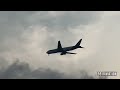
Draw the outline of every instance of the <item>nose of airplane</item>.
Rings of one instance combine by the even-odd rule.
[[[49,51],[45,52],[48,54],[49,54]]]
[[[48,54],[49,57],[49,51],[45,52]]]

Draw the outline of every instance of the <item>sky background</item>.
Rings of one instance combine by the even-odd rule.
[[[95,78],[98,71],[116,71],[118,75],[115,77],[108,77],[111,78],[120,78],[120,55],[119,57],[120,51],[120,40],[119,42],[120,34],[119,36],[120,30],[120,11],[0,11],[0,68],[0,78]],[[62,56],[58,54],[54,54],[49,56],[46,53],[47,50],[57,48],[57,42],[60,40],[63,47],[68,46],[74,45],[82,38],[83,40],[81,46],[86,47],[83,49],[78,49],[70,52],[78,53],[75,55],[66,55]]]

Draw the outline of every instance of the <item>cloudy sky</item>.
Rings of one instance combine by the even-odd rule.
[[[120,43],[119,39],[120,27],[120,12],[118,11],[62,11],[0,11],[0,78],[18,78],[19,75],[15,76],[15,72],[22,74],[21,78],[41,78],[44,76],[46,76],[42,78],[79,78],[82,74],[83,76],[83,72],[87,72],[90,76],[85,76],[91,79],[91,76],[96,77],[97,71],[117,71],[117,77],[109,77],[112,78],[120,78],[120,55],[119,57],[120,51]],[[78,53],[75,55],[66,55],[62,56],[58,54],[48,56],[46,53],[47,50],[57,48],[57,43],[59,39],[63,47],[66,46],[74,45],[82,38],[83,40],[81,46],[86,47],[83,49],[78,49],[71,52]],[[26,71],[28,76],[29,77],[25,77]],[[21,67],[24,70],[20,72]],[[42,71],[37,70],[42,68]],[[19,63],[15,61],[18,59]],[[35,75],[32,74],[35,73]]]

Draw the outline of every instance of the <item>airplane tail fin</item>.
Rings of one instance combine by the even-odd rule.
[[[82,41],[82,39],[78,40],[80,41],[74,46],[80,46],[80,45]]]
[[[80,46],[80,45],[82,41],[82,39],[78,40],[80,41],[74,46],[81,48],[84,48]]]

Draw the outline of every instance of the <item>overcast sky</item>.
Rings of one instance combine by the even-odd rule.
[[[55,70],[58,72],[63,73],[67,75],[71,75],[75,76],[79,75],[80,71],[83,70],[87,71],[90,75],[96,76],[97,71],[114,71],[118,72],[118,76],[116,77],[109,77],[112,78],[120,78],[120,55],[119,57],[120,51],[120,39],[119,41],[120,35],[119,36],[120,30],[120,12],[118,11],[104,11],[106,12],[100,11],[46,11],[8,11],[10,12],[4,11],[0,11],[0,64],[1,68],[3,68],[13,63],[16,59],[22,62],[24,62],[28,63],[33,70],[35,69],[42,68],[46,69]],[[81,46],[86,47],[83,49],[78,49],[70,52],[77,53],[76,55],[68,55],[62,56],[58,54],[54,54],[49,56],[46,53],[47,50],[57,48],[57,44],[58,40],[60,40],[63,47],[68,46],[74,45],[82,38],[83,40]]]

